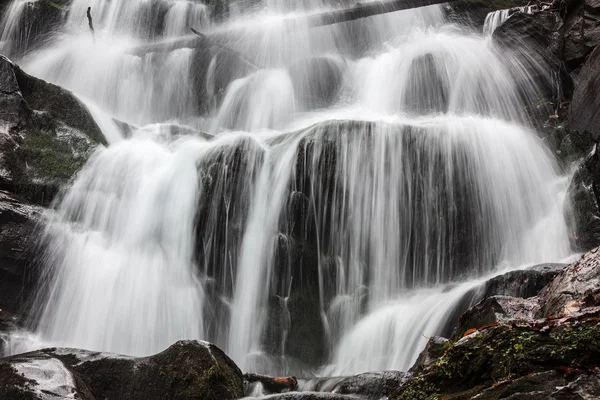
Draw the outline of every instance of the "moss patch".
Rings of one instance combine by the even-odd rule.
[[[531,373],[556,369],[577,367],[586,370],[600,365],[600,324],[597,318],[591,318],[585,321],[573,321],[572,325],[567,324],[545,327],[539,330],[533,327],[521,327],[505,325],[490,328],[461,340],[451,343],[445,353],[440,357],[427,374],[414,378],[401,388],[391,398],[396,400],[421,399],[431,400],[435,399],[462,398],[453,395],[481,386],[486,387],[505,380],[514,379]]]

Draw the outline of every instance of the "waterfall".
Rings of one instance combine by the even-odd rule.
[[[303,16],[354,2],[276,0],[232,2],[219,14],[197,1],[144,1],[74,0],[48,46],[19,54],[17,58],[26,71],[67,88],[83,98],[111,144],[97,150],[48,212],[49,223],[44,233],[44,284],[34,309],[36,342],[25,348],[53,345],[143,355],[159,352],[178,339],[206,339],[222,347],[244,370],[277,374],[307,370],[323,374],[345,374],[377,369],[408,369],[430,336],[443,333],[466,297],[489,275],[537,263],[559,261],[571,254],[563,211],[567,181],[528,122],[523,106],[538,94],[532,71],[544,76],[544,66],[498,49],[488,37],[509,13],[488,14],[484,36],[445,22],[442,7],[432,6],[316,28],[301,25]],[[132,137],[118,137],[113,118],[132,124]],[[91,5],[96,35],[92,38],[84,15]],[[19,28],[6,26],[0,50],[6,51],[6,37],[15,37]],[[208,40],[190,34],[189,27],[203,31]],[[12,1],[11,14],[23,4]],[[13,350],[24,350],[20,337]]]
[[[483,31],[484,35],[491,36],[496,29],[501,25],[509,18],[511,14],[517,12],[521,12],[527,14],[532,14],[540,8],[536,5],[527,5],[529,6],[518,7],[510,9],[506,9],[494,11],[489,13],[486,17],[484,22]]]

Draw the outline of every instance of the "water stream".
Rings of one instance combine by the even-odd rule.
[[[36,322],[31,336],[14,335],[12,352],[49,345],[67,346],[137,355],[154,354],[179,339],[207,339],[222,347],[244,370],[279,374],[300,369],[333,375],[388,369],[408,370],[429,336],[442,333],[465,295],[491,274],[532,264],[562,260],[571,254],[563,211],[567,181],[527,121],[522,104],[537,95],[530,68],[543,68],[496,49],[491,38],[445,22],[443,6],[433,6],[317,28],[288,23],[290,18],[336,6],[336,2],[279,0],[231,2],[227,16],[215,21],[204,3],[180,0],[146,1],[73,0],[44,46],[23,49],[21,27],[4,23],[0,48],[32,74],[65,87],[83,98],[111,144],[98,149],[48,214],[43,291],[35,308]],[[214,44],[146,52],[149,44],[193,37],[188,28],[198,29],[213,38]],[[304,346],[325,359],[312,358],[292,348],[304,326],[312,335]],[[121,136],[113,117],[133,126],[132,137]],[[22,0],[14,0],[7,18],[15,20],[24,7]],[[91,5],[96,31],[92,38],[84,14]]]

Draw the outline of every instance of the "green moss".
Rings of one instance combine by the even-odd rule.
[[[439,400],[438,388],[433,384],[429,382],[423,377],[419,377],[410,381],[395,398],[397,400]]]
[[[86,156],[76,154],[69,143],[60,140],[49,135],[39,134],[31,134],[26,136],[21,146],[19,147],[18,152],[31,171],[34,179],[39,179],[62,182],[67,181],[82,167],[85,162]]]
[[[451,342],[448,348],[427,373],[410,381],[396,394],[389,398],[395,399],[434,399],[436,395],[443,399],[478,386],[487,387],[496,382],[521,377],[533,372],[539,372],[561,367],[574,367],[579,366],[587,368],[600,366],[600,324],[596,317],[583,322],[573,321],[574,326],[566,325],[549,327],[544,332],[526,327],[499,326],[490,328],[463,341]]]

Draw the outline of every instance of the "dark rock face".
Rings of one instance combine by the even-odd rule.
[[[50,39],[53,32],[64,21],[66,14],[69,0],[39,1],[25,1],[23,12],[20,15],[18,21],[8,21],[9,18],[7,5],[12,2],[3,2],[8,4],[0,6],[0,34],[2,34],[3,27],[10,22],[16,24],[17,28],[13,35],[7,37],[8,47],[13,54],[8,54],[8,56],[21,56],[32,50],[41,46]]]
[[[582,163],[575,173],[568,189],[568,199],[571,205],[569,222],[571,225],[572,236],[571,241],[575,248],[581,250],[588,250],[596,246],[600,245],[600,205],[599,201],[600,189],[600,158],[597,147],[594,147],[592,151]]]
[[[597,248],[585,254],[576,262],[572,264],[556,276],[552,282],[540,295],[540,300],[541,308],[537,313],[537,317],[542,318],[552,315],[554,317],[564,317],[577,312],[583,309],[600,305],[600,250]]]
[[[495,277],[487,281],[484,286],[482,296],[484,298],[496,295],[512,296],[526,298],[536,296],[567,264],[542,264],[528,269],[509,272]]]
[[[103,135],[87,109],[73,94],[63,89],[28,75],[4,57],[0,57],[0,128],[4,131],[0,138],[0,186],[13,192],[21,194],[29,200],[41,204],[49,204],[61,185],[68,181],[81,167],[95,146],[104,142]]]
[[[70,349],[47,349],[0,359],[0,397],[8,399],[44,399],[51,394],[59,398],[78,398],[83,400],[104,399],[110,400],[125,399],[137,400],[156,399],[197,399],[218,400],[237,399],[243,396],[243,384],[241,371],[219,348],[206,342],[188,341],[179,341],[164,351],[150,357],[138,358]]]
[[[5,313],[21,314],[29,300],[34,284],[32,274],[34,269],[36,257],[35,239],[43,208],[28,204],[26,201],[4,191],[0,191],[0,310],[0,314]]]
[[[409,86],[406,91],[407,97],[404,102],[407,110],[416,114],[431,113],[444,113],[448,111],[449,91],[449,82],[446,81],[437,64],[435,57],[431,54],[427,54],[419,57],[414,60],[409,70],[409,74],[412,78],[408,84]]]
[[[411,372],[414,374],[418,374],[430,368],[443,354],[446,348],[449,344],[449,340],[445,338],[441,337],[433,337],[428,340],[425,348],[419,355],[416,362],[411,368]]]
[[[554,398],[575,399],[596,398],[600,392],[597,370],[600,365],[600,265],[600,249],[595,249],[582,256],[580,260],[561,270],[547,287],[536,296],[527,299],[501,296],[487,298],[461,316],[461,328],[449,342],[443,343],[444,351],[426,352],[438,358],[424,365],[417,363],[412,369],[418,373],[395,392],[390,394],[390,399],[458,399],[475,398],[480,399],[525,398],[539,399]]]
[[[458,329],[461,334],[469,330],[501,323],[507,323],[518,320],[531,319],[537,309],[538,304],[537,299],[525,299],[516,297],[504,296],[493,296],[485,299],[468,310],[461,316]]]
[[[545,97],[552,98],[558,95],[570,98],[573,90],[573,84],[567,70],[563,67],[561,59],[563,46],[563,38],[562,33],[563,21],[558,13],[550,11],[540,11],[533,14],[528,14],[520,12],[515,13],[506,21],[494,31],[493,38],[504,50],[517,53],[521,61],[526,68]],[[533,100],[526,97],[528,93],[524,92],[525,101]],[[520,76],[513,77],[518,81],[524,78]],[[560,77],[557,83],[556,76]]]
[[[600,115],[597,110],[600,109],[600,48],[596,48],[591,54],[584,65],[579,75],[577,86],[574,93],[570,109],[570,119],[571,127],[580,131],[589,133],[596,142],[600,139]]]
[[[309,109],[329,106],[335,100],[342,82],[344,66],[344,61],[327,57],[316,57],[314,58],[302,60],[290,67],[289,72],[297,99]]]
[[[563,52],[565,61],[571,64],[580,63],[600,41],[600,3],[596,0],[581,0],[577,1],[563,2],[563,11],[565,14],[565,44]]]

